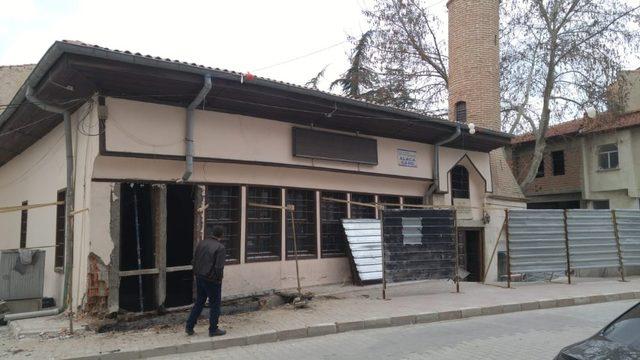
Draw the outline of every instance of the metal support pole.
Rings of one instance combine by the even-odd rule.
[[[133,188],[134,212],[135,226],[136,240],[137,260],[137,264],[138,270],[142,270],[141,255],[140,231],[137,194],[135,186]],[[140,312],[144,311],[143,291],[142,274],[138,275],[139,295],[139,304]]]
[[[453,237],[454,235],[455,251],[455,276],[456,292],[459,293],[460,291],[460,287],[459,264],[459,243],[458,238],[457,215],[457,209],[454,208],[453,212],[454,232]]]
[[[616,212],[615,210],[611,210],[612,216],[612,221],[614,229],[614,232],[616,244],[619,263],[620,269],[619,267],[619,271],[621,276],[621,281],[625,282],[624,269],[624,265],[620,243],[618,225],[617,221]]]
[[[505,209],[505,236],[506,240],[507,260],[507,287],[511,289],[511,268],[510,247],[509,226],[509,209]]]
[[[387,300],[386,292],[387,286],[386,275],[385,256],[385,252],[384,229],[384,211],[380,211],[380,215],[381,237],[381,253],[382,275],[382,296],[383,300]]]
[[[294,254],[296,271],[297,287],[298,294],[301,298],[302,294],[300,279],[299,270],[298,254],[297,247],[297,240],[295,226],[295,205],[289,205],[285,208],[290,212],[291,216],[292,234],[293,240]]]
[[[568,284],[572,284],[571,277],[571,273],[570,252],[569,241],[568,232],[567,215],[567,211],[566,208],[563,212],[564,232],[565,244],[566,254],[567,270]]]

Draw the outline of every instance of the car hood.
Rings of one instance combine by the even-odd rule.
[[[568,359],[584,360],[591,359],[610,359],[625,360],[640,359],[640,351],[632,349],[620,343],[613,342],[602,336],[596,335],[586,340],[565,348],[560,352]]]

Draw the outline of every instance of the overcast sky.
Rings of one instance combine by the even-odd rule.
[[[328,79],[335,79],[347,66],[346,54],[348,50],[347,35],[359,35],[367,29],[361,10],[371,4],[372,0],[276,0],[163,1],[123,0],[95,1],[65,0],[2,0],[3,8],[0,14],[0,65],[36,63],[55,40],[71,39],[121,50],[127,50],[243,72],[250,71],[259,75],[302,85],[324,67],[328,66],[326,73]],[[441,14],[446,25],[446,0],[422,0],[435,12]],[[277,66],[271,66],[317,51],[317,53]],[[637,59],[629,65],[640,66]]]

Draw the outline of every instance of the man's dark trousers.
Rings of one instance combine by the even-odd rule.
[[[218,327],[218,322],[220,313],[221,297],[221,283],[210,281],[200,277],[196,277],[197,297],[194,305],[192,309],[186,325],[187,329],[192,331],[202,311],[207,298],[209,299],[209,332],[210,334],[216,331]]]

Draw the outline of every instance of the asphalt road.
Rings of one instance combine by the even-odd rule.
[[[636,301],[619,301],[606,303],[478,317],[444,322],[351,332],[312,338],[186,354],[155,359],[271,359],[275,360],[292,359],[312,360],[317,359],[489,359],[552,359],[565,346],[591,336],[617,316],[633,305]]]

